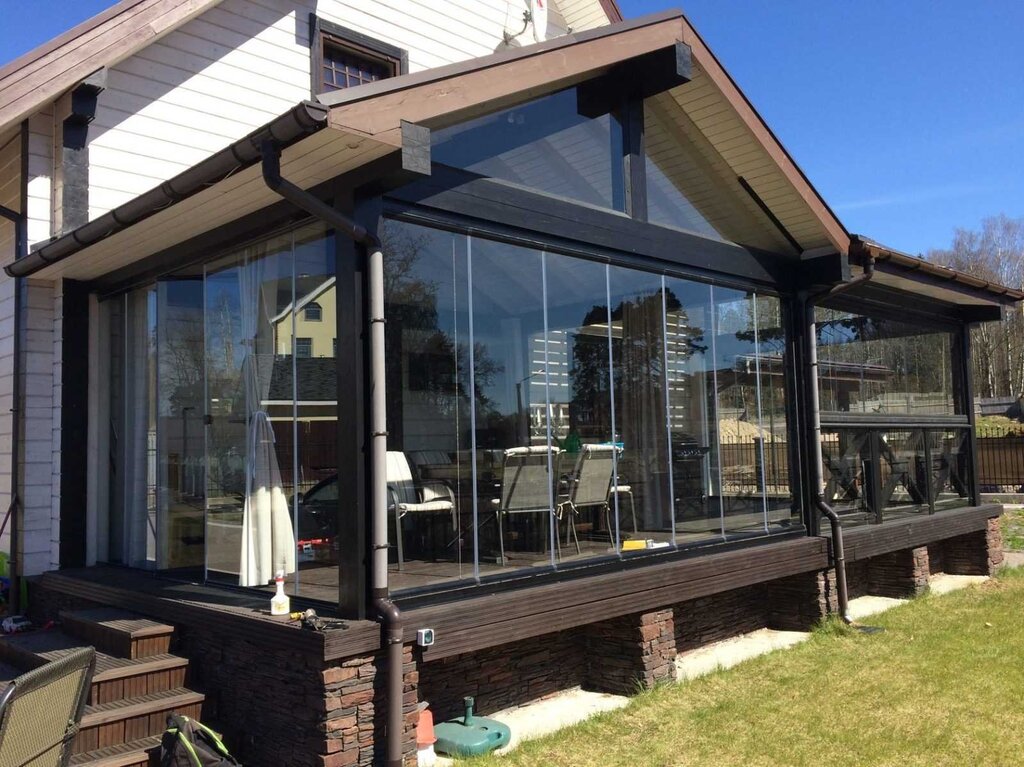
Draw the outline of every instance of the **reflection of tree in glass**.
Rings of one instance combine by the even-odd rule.
[[[382,248],[384,255],[384,288],[387,319],[385,339],[386,349],[407,351],[409,385],[432,396],[436,405],[443,407],[455,407],[452,397],[465,398],[468,387],[469,345],[463,340],[456,341],[442,326],[437,303],[441,285],[423,274],[423,263],[429,263],[423,254],[431,244],[426,234],[415,234],[404,228],[389,225],[382,233]],[[484,345],[476,342],[473,349],[475,395],[479,417],[493,409],[493,403],[483,391],[503,369],[489,355]],[[397,392],[403,390],[402,365],[388,365],[388,391]],[[416,350],[405,350],[406,336],[411,333],[416,336]],[[458,290],[458,285],[445,288]]]

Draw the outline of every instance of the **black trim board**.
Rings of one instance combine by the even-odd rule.
[[[415,209],[437,211],[464,219],[467,229],[499,233],[503,227],[523,233],[528,241],[531,234],[540,235],[535,241],[539,244],[558,242],[560,251],[592,257],[619,253],[656,260],[648,267],[675,266],[707,280],[723,278],[782,291],[793,288],[800,262],[783,256],[635,220],[623,214],[596,208],[538,193],[510,184],[435,164],[432,176],[414,182],[389,194],[389,212],[415,216]]]
[[[851,562],[900,550],[917,547],[985,529],[989,519],[1000,517],[1004,508],[996,503],[968,508],[938,511],[934,514],[903,520],[892,520],[876,525],[868,525],[844,529],[844,542],[846,561]]]
[[[61,282],[62,329],[61,348],[61,459],[60,474],[59,561],[61,567],[80,567],[86,564],[87,527],[86,516],[86,501],[88,485],[87,462],[83,459],[87,452],[88,427],[89,333],[89,294],[87,284],[66,279]]]

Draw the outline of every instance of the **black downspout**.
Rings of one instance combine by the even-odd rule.
[[[369,298],[371,419],[371,468],[372,476],[371,499],[371,572],[371,583],[374,611],[382,626],[387,665],[385,763],[387,767],[401,767],[403,762],[403,639],[404,631],[401,610],[389,597],[387,562],[387,496],[385,471],[386,449],[386,408],[384,366],[383,265],[382,245],[377,237],[342,213],[281,176],[279,149],[270,141],[261,145],[263,179],[270,189],[300,209],[321,220],[366,248],[369,254],[366,293]]]
[[[822,467],[820,402],[818,380],[817,334],[814,307],[828,298],[848,291],[871,280],[874,274],[874,257],[868,256],[864,266],[864,273],[853,279],[825,291],[804,297],[805,323],[807,330],[807,374],[806,387],[809,397],[812,454],[810,461],[814,503],[820,513],[829,520],[832,537],[832,547],[839,611],[841,619],[848,624],[853,623],[848,614],[849,601],[842,522],[838,514],[825,500]]]

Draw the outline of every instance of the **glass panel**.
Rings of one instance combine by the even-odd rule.
[[[756,326],[756,303],[753,295],[731,289],[715,287],[713,291],[715,330],[713,345],[720,453],[721,497],[725,533],[764,533],[767,528],[765,487],[763,470],[766,441],[771,439],[771,432],[764,428],[761,417],[760,378],[760,360],[758,356]]]
[[[715,150],[669,92],[645,100],[644,110],[648,219],[652,223],[776,252],[790,253],[793,248],[759,209]]]
[[[208,474],[207,561],[209,577],[225,577],[247,586],[265,586],[279,570],[291,575],[296,570],[296,547],[292,516],[295,476],[292,449],[294,442],[294,384],[287,363],[277,364],[280,340],[274,320],[292,301],[292,235],[288,235],[250,248],[207,269],[205,307],[207,315],[206,350],[207,390],[211,419],[207,437]]]
[[[947,429],[941,430],[929,431],[928,435],[932,473],[931,477],[934,508],[938,510],[970,506],[970,491],[972,464],[969,447],[969,432],[965,429]]]
[[[125,436],[123,506],[124,536],[121,546],[126,564],[136,567],[156,568],[158,516],[157,489],[157,295],[154,287],[130,292],[125,298],[124,420]]]
[[[391,553],[390,587],[394,591],[425,587],[473,575],[475,520],[490,518],[490,494],[478,500],[474,495],[471,416],[474,405],[485,413],[492,397],[486,392],[501,368],[484,342],[473,343],[469,322],[468,265],[465,236],[389,221],[384,234],[388,414],[388,476]],[[478,455],[479,471],[493,482],[493,455],[485,452]]]
[[[609,317],[607,299],[607,265],[551,254],[545,256],[548,305],[547,311],[546,360],[543,339],[536,339],[533,368],[541,372],[548,370],[547,403],[541,386],[530,390],[539,400],[533,408],[537,422],[545,409],[550,415],[553,444],[561,448],[558,493],[560,536],[563,561],[615,553],[614,494],[609,490],[621,455],[614,441],[609,348]]]
[[[512,182],[543,192],[605,208],[625,210],[622,174],[622,131],[618,120],[608,113],[592,118],[579,114],[577,89],[571,88],[519,106],[432,133],[432,157],[435,162]]]
[[[665,278],[666,377],[668,404],[668,420],[671,443],[672,487],[674,501],[676,541],[680,544],[722,534],[722,508],[716,483],[719,458],[719,444],[712,373],[712,356],[710,347],[712,332],[711,287],[681,279]]]
[[[879,503],[882,509],[883,520],[897,518],[929,512],[928,483],[930,475],[925,456],[925,431],[916,429],[894,430],[878,432],[877,445],[880,494]]]
[[[337,382],[334,340],[337,326],[337,299],[334,237],[316,225],[295,232],[291,246],[294,259],[294,288],[290,279],[266,300],[275,302],[277,309],[271,320],[276,349],[269,398],[283,486],[290,495],[297,541],[297,571],[287,584],[291,593],[332,602],[338,595],[338,527],[339,467],[337,461]],[[288,346],[292,336],[309,338],[312,354],[302,358],[296,343],[294,356]],[[346,476],[346,485],[357,480]],[[315,306],[317,311],[311,314],[308,309]]]
[[[546,343],[544,255],[537,251],[474,238],[470,243],[472,276],[472,322],[475,388],[475,427],[476,469],[481,516],[480,539],[480,573],[498,566],[514,568],[553,565],[561,553],[555,544],[556,478],[562,473],[560,448],[552,445],[547,371],[554,368],[549,357],[545,363]],[[492,522],[484,525],[485,514]]]
[[[962,413],[959,381],[954,373],[958,365],[955,338],[951,332],[920,326],[909,322],[867,317],[820,306],[816,310],[821,406],[822,412],[881,413],[908,415],[944,415]]]
[[[761,464],[763,468],[767,515],[770,528],[785,528],[802,523],[799,508],[792,495],[789,472],[789,447],[786,405],[786,372],[796,373],[788,368],[794,363],[788,358],[781,302],[777,297],[758,295],[754,305],[756,316],[757,368],[759,379],[759,416],[764,438],[761,444]]]
[[[201,572],[204,563],[205,473],[203,416],[206,410],[203,392],[204,325],[203,316],[203,283],[200,275],[160,282],[157,287],[159,322],[157,329],[159,356],[158,380],[159,398],[159,420],[157,450],[160,482],[159,503],[161,522],[159,533],[159,568]]]
[[[872,432],[861,429],[825,429],[822,433],[822,475],[825,481],[825,499],[844,519],[844,524],[861,524],[874,521],[874,513],[869,502],[869,488],[866,481],[869,475],[865,467],[871,460]]]
[[[613,518],[617,517],[622,541],[633,539],[665,544],[673,541],[672,504],[670,500],[671,472],[666,424],[665,317],[661,276],[613,266],[610,270],[610,295],[614,381],[616,440],[622,449],[618,464],[618,480],[613,485],[612,506]]]

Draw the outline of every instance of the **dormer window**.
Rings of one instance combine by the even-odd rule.
[[[338,25],[325,21],[314,16],[311,21],[312,75],[312,89],[313,95],[349,88],[402,74],[407,70],[407,55],[404,50]]]
[[[309,302],[304,308],[304,320],[308,322],[318,322],[322,321],[322,308],[320,304],[315,302]]]

